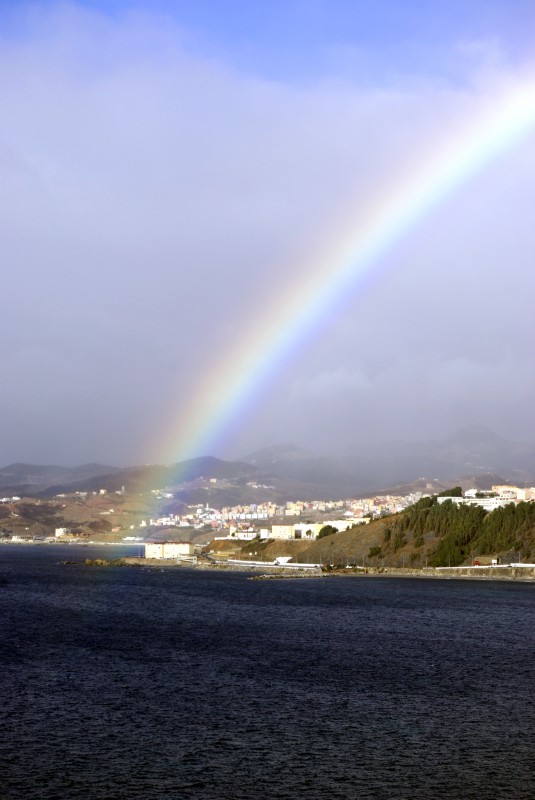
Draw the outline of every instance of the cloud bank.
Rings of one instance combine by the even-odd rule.
[[[197,48],[186,30],[164,16],[138,11],[116,17],[68,3],[22,14],[17,31],[3,37],[0,58],[0,212],[3,244],[2,331],[4,373],[0,395],[1,461],[134,463],[159,458],[154,443],[174,434],[188,400],[209,372],[247,336],[254,322],[292,290],[299,306],[298,285],[319,248],[329,249],[381,188],[393,185],[502,83],[529,74],[530,64],[509,63],[497,42],[463,42],[470,59],[461,80],[451,70],[376,76],[362,68],[313,74],[307,81],[268,76]],[[219,455],[236,456],[257,446],[290,439],[328,451],[386,439],[446,431],[458,425],[481,421],[514,438],[535,436],[531,413],[535,398],[532,344],[535,235],[532,222],[535,137],[530,134],[445,202],[394,249],[364,289],[346,300],[276,377]]]

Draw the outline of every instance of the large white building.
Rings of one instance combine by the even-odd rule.
[[[511,500],[524,501],[529,501],[535,499],[535,488],[533,487],[523,488],[515,486],[503,485],[492,486],[492,492],[500,497],[507,498]]]
[[[450,501],[458,505],[468,505],[481,507],[489,512],[515,501],[509,498],[497,497],[490,497],[490,496],[481,498],[469,497],[447,496],[437,497],[437,503],[442,504],[445,502]]]
[[[271,538],[276,539],[294,539],[294,525],[290,524],[286,525],[282,525],[274,524],[271,530]]]
[[[270,538],[277,539],[316,539],[321,531],[325,526],[329,525],[335,528],[340,532],[348,529],[355,525],[365,524],[369,522],[369,518],[350,518],[326,520],[320,522],[310,523],[280,524],[282,525],[275,524],[272,526]]]
[[[184,557],[188,557],[194,555],[194,544],[187,542],[149,542],[145,544],[145,552],[144,557],[148,559],[178,559]]]

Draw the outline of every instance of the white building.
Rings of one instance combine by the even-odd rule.
[[[525,488],[509,485],[497,485],[492,487],[492,492],[503,498],[507,498],[512,501],[512,500],[523,501],[527,502],[535,499],[535,487],[529,487]]]
[[[348,529],[355,525],[365,524],[369,522],[369,518],[351,518],[327,520],[311,523],[296,523],[292,525],[273,525],[270,538],[277,539],[316,539],[321,531],[325,526],[329,525],[336,529],[340,532]]]
[[[316,539],[320,531],[324,526],[325,523],[322,522],[318,523],[298,523],[293,526],[294,531],[293,538],[300,539]]]
[[[246,530],[240,530],[236,531],[235,537],[239,540],[246,541],[251,541],[258,537],[258,532],[251,529]]]
[[[273,524],[271,531],[271,538],[276,539],[294,539],[294,525],[283,525]]]
[[[148,559],[178,559],[184,557],[188,557],[194,555],[194,545],[189,542],[149,542],[145,544],[145,550],[144,557]]]
[[[322,527],[326,525],[329,525],[335,528],[340,532],[347,530],[355,525],[361,525],[369,523],[369,518],[357,517],[359,518],[350,518],[330,520],[322,523]]]
[[[511,498],[495,497],[490,497],[478,498],[468,497],[445,496],[437,498],[437,503],[442,504],[445,502],[450,501],[458,505],[466,505],[479,506],[490,512],[500,507],[507,505],[512,502],[514,502]]]

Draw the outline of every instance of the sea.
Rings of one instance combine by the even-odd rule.
[[[356,799],[363,800],[501,799],[532,800],[535,796],[535,584],[510,581],[442,580],[383,577],[330,577],[251,580],[251,573],[211,570],[84,566],[84,559],[136,554],[135,549],[105,547],[0,545],[0,797],[4,800],[142,800]]]

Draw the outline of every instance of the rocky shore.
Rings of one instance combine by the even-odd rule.
[[[496,580],[512,580],[535,581],[535,565],[514,565],[446,567],[431,568],[357,567],[342,568],[304,569],[279,567],[258,574],[260,567],[247,565],[242,566],[230,565],[224,562],[197,562],[168,560],[127,557],[110,560],[104,559],[85,559],[84,566],[128,567],[168,569],[185,568],[207,570],[247,571],[255,574],[251,575],[251,580],[262,580],[329,577],[353,577],[370,578],[377,577],[447,579]],[[70,561],[62,564],[72,564],[77,563]]]

